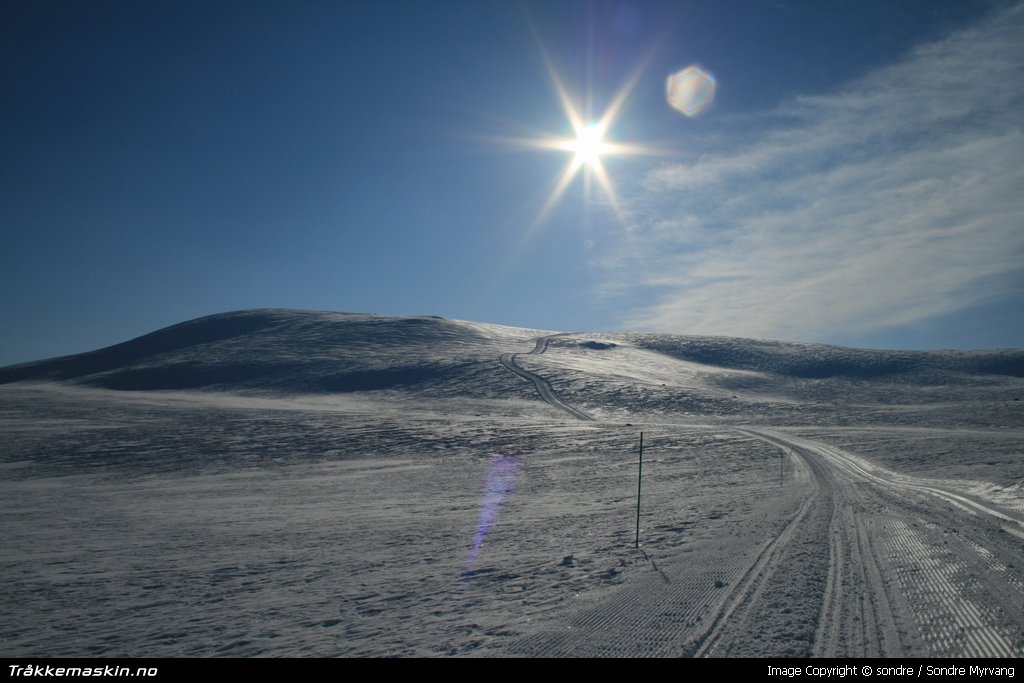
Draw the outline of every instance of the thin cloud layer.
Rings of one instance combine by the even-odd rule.
[[[1007,283],[1024,271],[1024,40],[1024,7],[1018,6],[970,29],[918,48],[902,62],[878,69],[830,94],[796,98],[755,125],[762,128],[729,150],[705,154],[692,163],[667,165],[648,173],[627,207],[632,223],[619,248],[601,263],[610,276],[604,293],[648,301],[624,321],[625,326],[689,333],[801,339],[825,339],[897,328],[961,310],[1007,294]]]

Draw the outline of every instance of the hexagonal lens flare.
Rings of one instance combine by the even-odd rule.
[[[689,117],[694,117],[701,113],[714,99],[716,84],[715,78],[708,73],[695,66],[690,66],[668,77],[666,85],[667,99],[672,107]]]

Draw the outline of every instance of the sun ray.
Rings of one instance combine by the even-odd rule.
[[[610,178],[604,168],[600,163],[594,170],[593,174],[596,178],[603,191],[608,198],[609,203],[619,222],[623,226],[627,225],[627,221],[613,184]]]
[[[529,21],[537,49],[553,95],[564,116],[573,137],[558,137],[535,130],[535,136],[489,138],[494,142],[520,149],[554,151],[571,155],[544,197],[539,210],[528,224],[514,247],[510,250],[504,265],[495,272],[495,279],[501,280],[518,256],[548,219],[578,175],[582,175],[585,212],[596,194],[601,194],[620,224],[627,227],[627,217],[605,161],[611,157],[642,156],[671,156],[676,153],[663,145],[658,148],[614,140],[612,134],[615,123],[663,40],[652,42],[645,56],[614,95],[599,117],[591,118],[593,92],[588,88],[582,101],[582,110],[572,95],[533,22]]]
[[[559,74],[542,40],[534,33],[550,83],[554,89],[560,105],[573,130],[577,131],[584,126],[583,120]]]
[[[597,120],[587,120],[577,105],[539,35],[535,32],[536,43],[551,87],[574,136],[570,138],[543,137],[507,139],[502,141],[525,147],[568,152],[574,155],[560,175],[536,217],[530,224],[523,237],[528,237],[541,225],[564,194],[577,174],[583,173],[584,195],[588,199],[592,197],[593,180],[599,186],[619,221],[625,225],[625,216],[615,188],[603,161],[604,157],[637,155],[660,156],[667,154],[666,150],[647,147],[638,144],[617,142],[608,139],[612,126],[624,107],[654,53],[653,49],[635,69],[626,81],[615,93],[610,103]]]
[[[527,228],[524,237],[528,239],[544,222],[547,216],[554,207],[579,170],[581,164],[574,158],[567,164],[556,183],[549,194],[537,215]]]

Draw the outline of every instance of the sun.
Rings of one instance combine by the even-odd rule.
[[[585,197],[591,200],[592,179],[601,189],[609,206],[624,226],[627,222],[613,184],[603,160],[609,157],[627,155],[664,155],[666,151],[612,140],[610,133],[615,122],[646,65],[642,63],[615,95],[599,117],[593,118],[584,115],[584,110],[578,107],[544,48],[540,45],[550,83],[572,132],[574,137],[503,138],[503,142],[516,145],[570,153],[571,157],[561,172],[543,205],[526,232],[530,234],[541,225],[577,175],[583,173],[585,180]]]
[[[588,203],[592,202],[594,189],[599,188],[604,197],[603,207],[610,209],[623,227],[630,225],[606,165],[610,158],[635,155],[666,156],[674,154],[663,145],[656,148],[615,140],[613,134],[615,124],[630,96],[657,50],[658,45],[654,45],[613,95],[598,116],[592,116],[591,105],[597,96],[590,88],[575,99],[563,80],[539,34],[535,33],[536,44],[546,70],[551,90],[564,115],[571,136],[563,137],[548,136],[536,137],[490,137],[491,141],[520,148],[532,148],[567,153],[571,155],[556,178],[542,205],[530,223],[525,227],[521,244],[525,244],[547,219],[578,175],[583,177],[584,200]],[[585,107],[578,106],[581,101],[586,103]]]
[[[572,164],[576,168],[583,166],[592,171],[599,172],[602,168],[600,156],[613,152],[613,146],[604,142],[605,126],[600,123],[594,123],[589,125],[576,127],[576,139],[567,142],[566,149],[574,153]]]

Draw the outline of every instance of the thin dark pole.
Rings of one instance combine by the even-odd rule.
[[[639,464],[638,479],[637,508],[635,548],[639,547],[640,503],[642,468],[643,444],[643,431],[640,435]]]

